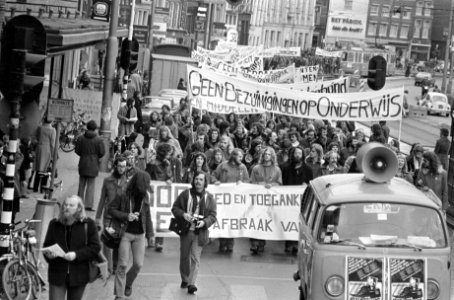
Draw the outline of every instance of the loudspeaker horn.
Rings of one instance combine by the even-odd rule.
[[[364,173],[366,180],[378,183],[386,182],[396,175],[398,170],[398,158],[394,151],[377,142],[371,142],[363,145],[358,151],[356,158],[357,165],[360,171]]]

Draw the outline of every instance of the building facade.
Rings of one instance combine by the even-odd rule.
[[[297,46],[303,49],[309,49],[312,45],[312,38],[314,31],[314,22],[315,0],[262,0],[260,1],[253,1],[252,5],[251,24],[249,32],[249,45],[264,45],[264,47],[292,47]]]
[[[402,63],[406,59],[416,62],[429,60],[431,44],[430,35],[432,29],[433,11],[433,0],[427,0],[412,1],[408,0],[371,0],[369,4],[368,15],[368,22],[367,26],[366,41],[370,46],[381,46],[385,45],[394,46],[396,50],[396,56]]]
[[[312,47],[317,47],[324,48],[325,44],[326,27],[328,16],[329,6],[330,0],[316,0],[315,6],[314,25],[314,31],[312,39]]]
[[[448,39],[449,29],[449,12],[451,9],[451,1],[443,0],[433,0],[433,16],[431,32],[431,52],[430,57],[440,60],[444,60],[445,58],[446,43]]]

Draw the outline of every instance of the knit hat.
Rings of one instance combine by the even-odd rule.
[[[93,131],[97,129],[98,128],[97,124],[94,120],[90,120],[87,124],[87,129]]]

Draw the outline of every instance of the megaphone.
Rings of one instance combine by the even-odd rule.
[[[398,170],[398,159],[396,153],[378,142],[371,142],[363,145],[358,151],[356,158],[357,165],[360,171],[365,174],[366,181],[367,180],[378,183],[386,182],[396,175]]]

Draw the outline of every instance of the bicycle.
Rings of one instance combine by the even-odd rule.
[[[82,135],[85,131],[86,122],[85,121],[86,116],[86,112],[83,112],[79,114],[74,113],[75,117],[74,117],[72,122],[67,124],[62,130],[60,134],[59,140],[60,142],[59,146],[61,150],[68,153],[75,150],[75,145],[78,137]]]
[[[34,248],[36,244],[35,231],[29,228],[31,224],[41,222],[41,220],[24,220],[25,226],[18,229],[13,229],[15,225],[21,224],[20,222],[10,225],[10,237],[9,241],[11,253],[3,255],[0,259],[0,263],[6,263],[2,273],[2,285],[3,291],[2,300],[4,295],[9,300],[38,300],[41,295],[42,289],[45,285],[45,281],[39,272],[39,262],[34,253]]]

